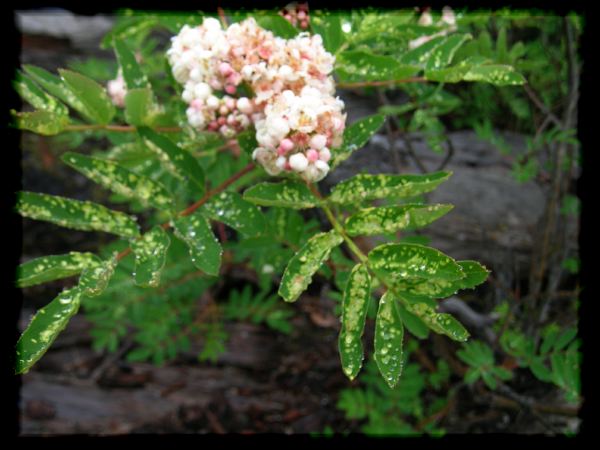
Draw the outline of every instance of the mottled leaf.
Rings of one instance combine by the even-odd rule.
[[[79,280],[79,286],[83,294],[90,296],[96,296],[101,294],[106,288],[117,266],[118,262],[116,254],[108,259],[102,261],[98,260],[96,263],[89,265],[82,273]]]
[[[14,126],[19,129],[24,130],[28,130],[43,135],[55,135],[63,131],[69,123],[69,119],[66,115],[44,110],[39,110],[31,112],[17,112],[11,109],[11,113],[15,120]]]
[[[41,89],[28,77],[22,72],[18,70],[15,81],[13,81],[13,85],[21,97],[36,109],[47,111],[61,115],[68,116],[68,109],[55,98],[45,92]]]
[[[342,81],[347,82],[375,81],[394,80],[403,80],[412,76],[419,72],[420,68],[418,66],[401,64],[398,60],[390,56],[382,55],[376,55],[362,50],[343,51],[336,57],[336,71]]]
[[[434,50],[446,40],[446,36],[438,36],[407,52],[399,58],[401,64],[421,65],[423,66],[426,64]]]
[[[101,205],[88,201],[80,201],[63,197],[24,191],[19,193],[16,208],[17,212],[23,216],[31,219],[48,221],[64,227],[88,231],[102,231],[126,237],[139,237],[139,227],[133,218],[121,212],[111,210]]]
[[[134,89],[128,90],[124,100],[125,106],[125,118],[126,122],[132,125],[137,126],[151,125],[158,111],[157,106],[154,100],[154,94],[150,88],[138,88]]]
[[[446,67],[441,69],[434,69],[426,70],[424,75],[427,80],[440,82],[451,83],[456,83],[462,81],[467,73],[468,73],[472,66],[469,64],[465,64],[461,63],[450,67]]]
[[[218,276],[221,263],[222,247],[214,235],[207,219],[202,215],[200,211],[196,211],[188,216],[183,216],[172,220],[172,224],[174,228],[176,236],[183,240],[188,246],[191,259],[195,266],[209,275]]]
[[[142,14],[128,17],[122,17],[118,23],[104,36],[101,43],[101,47],[104,49],[108,49],[112,45],[114,40],[123,40],[135,36],[140,35],[156,25],[158,22],[158,18],[154,15]]]
[[[429,55],[425,65],[425,70],[434,70],[444,68],[450,64],[457,50],[466,42],[473,37],[469,34],[455,34],[448,37],[440,44],[435,47]]]
[[[414,175],[360,174],[339,183],[333,188],[329,198],[332,202],[346,204],[351,204],[363,201],[384,198],[410,197],[431,191],[451,176],[452,172],[437,172],[423,175]]]
[[[464,278],[464,274],[460,266],[452,258],[433,248],[415,244],[400,244],[391,243],[381,245],[372,250],[368,255],[369,267],[387,280],[393,283],[412,278],[421,278],[431,280],[443,280],[452,281]]]
[[[264,217],[259,208],[253,204],[245,200],[237,192],[223,192],[217,196],[212,197],[203,207],[203,211],[212,219],[222,222],[242,233],[248,236],[255,236],[263,233],[266,225]]]
[[[155,287],[159,285],[161,271],[165,264],[166,260],[166,255],[170,242],[169,236],[161,226],[156,226],[141,236],[140,240],[132,240],[131,245],[132,250],[135,257],[134,276],[135,283],[142,287]]]
[[[404,331],[403,324],[396,309],[396,301],[388,290],[380,299],[376,320],[374,340],[374,346],[375,350],[374,357],[380,372],[390,388],[394,388],[400,377],[403,365],[403,341]]]
[[[296,301],[300,295],[312,281],[312,277],[321,266],[323,262],[327,260],[332,249],[344,240],[336,231],[332,230],[331,231],[317,234],[310,238],[304,245],[292,258],[289,262],[283,275],[278,292],[285,301],[290,302]]]
[[[404,305],[408,311],[416,315],[432,330],[437,333],[446,335],[447,336],[454,340],[463,342],[469,339],[469,333],[460,322],[451,315],[446,313],[437,313],[434,308],[424,303],[420,303],[404,302]]]
[[[23,67],[25,71],[37,83],[49,93],[61,100],[80,113],[84,118],[90,122],[94,122],[94,116],[82,102],[78,98],[65,84],[60,78],[39,67],[28,65],[24,65]]]
[[[298,182],[286,180],[278,183],[265,182],[256,184],[245,191],[242,197],[246,200],[261,206],[277,206],[298,209],[310,208],[315,207],[318,203],[316,199],[305,184]]]
[[[478,262],[474,261],[464,260],[466,261],[459,261],[457,262],[461,267],[466,277],[459,281],[459,288],[462,289],[474,288],[476,286],[486,281],[490,271]]]
[[[146,76],[137,61],[133,53],[123,40],[116,39],[113,43],[114,48],[120,68],[122,69],[123,78],[125,81],[126,86],[128,90],[142,88],[150,88],[150,84]]]
[[[66,326],[72,316],[76,314],[79,308],[81,299],[81,291],[77,286],[68,290],[61,292],[54,300],[44,307],[39,310],[34,316],[28,326],[19,339],[16,346],[16,361],[15,374],[26,373],[43,355],[54,341],[58,335]]]
[[[445,204],[428,205],[414,204],[407,204],[403,205],[382,207],[375,207],[364,209],[346,219],[345,227],[348,234],[352,236],[359,235],[372,235],[386,233],[394,233],[400,230],[410,228],[410,229],[419,228],[425,226],[441,217],[451,210],[454,206]]]
[[[332,155],[331,167],[335,167],[350,156],[353,152],[363,147],[368,141],[381,127],[385,121],[385,116],[381,114],[376,114],[361,119],[355,122],[344,130],[343,141],[342,146],[334,151]]]
[[[525,78],[519,73],[514,71],[513,66],[501,65],[496,65],[490,64],[471,67],[471,69],[467,72],[463,78],[466,81],[474,81],[487,82],[498,86],[511,85],[521,85],[526,82]]]
[[[314,34],[318,34],[322,37],[324,46],[327,51],[334,54],[342,44],[344,40],[344,35],[341,26],[340,14],[335,12],[329,12],[321,11],[320,14],[311,15],[311,20],[310,24]]]
[[[145,205],[150,205],[160,209],[169,209],[173,207],[174,203],[169,192],[159,183],[151,179],[133,172],[121,166],[117,163],[104,159],[89,157],[78,153],[66,152],[61,158],[64,162],[90,179],[108,189],[120,195],[130,198],[135,198]]]
[[[364,351],[361,338],[364,330],[365,323],[371,292],[371,278],[369,272],[364,264],[357,264],[352,270],[349,276],[344,289],[341,322],[341,328],[338,341],[341,361],[343,370],[346,375],[351,381],[355,378],[361,369],[364,356]]]
[[[52,255],[36,258],[20,265],[17,269],[17,275],[16,286],[20,288],[39,284],[58,279],[69,277],[78,274],[96,260],[96,256],[91,253],[69,252],[71,253],[59,255]]]
[[[194,157],[187,151],[179,147],[168,138],[159,134],[147,127],[139,127],[138,132],[146,146],[158,156],[165,169],[180,179],[191,181],[202,194],[205,190],[205,175],[203,169]]]
[[[105,89],[97,83],[89,78],[75,72],[63,69],[59,69],[60,76],[66,85],[77,98],[85,107],[89,116],[98,124],[108,124],[117,112]]]
[[[401,303],[396,303],[397,311],[399,315],[402,322],[408,331],[415,336],[420,339],[426,339],[429,335],[429,329],[421,319],[417,316],[407,311],[405,307]]]

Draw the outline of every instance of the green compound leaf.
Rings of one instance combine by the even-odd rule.
[[[139,237],[139,227],[133,218],[121,212],[111,210],[101,205],[88,201],[80,201],[58,196],[23,191],[18,193],[18,198],[16,206],[16,211],[23,216],[31,219],[48,221],[64,227],[87,231],[102,231],[125,237]]]
[[[364,264],[358,264],[352,269],[344,290],[341,326],[338,342],[342,367],[345,374],[351,381],[355,378],[361,369],[364,356],[364,351],[362,343],[362,336],[364,329],[371,291],[371,278],[369,272]]]
[[[67,70],[59,69],[60,76],[66,85],[86,109],[88,117],[92,118],[95,123],[104,125],[110,123],[116,112],[116,110],[109,97],[105,89],[97,83],[89,78],[77,73]]]
[[[248,236],[257,236],[264,232],[266,224],[263,214],[258,207],[242,198],[242,196],[235,192],[224,192],[214,197],[203,206],[203,210],[210,218],[224,223],[240,232]]]
[[[44,307],[39,310],[34,316],[28,326],[19,339],[16,346],[16,362],[15,373],[18,374],[26,373],[43,355],[54,341],[58,335],[67,325],[71,317],[75,315],[79,309],[81,298],[81,291],[77,286],[68,290],[61,292],[54,300]]]
[[[125,106],[125,118],[126,122],[132,125],[137,126],[151,125],[159,110],[158,106],[156,105],[153,92],[150,88],[138,88],[134,89],[128,90],[124,100]]]
[[[455,260],[435,249],[417,244],[401,244],[389,243],[377,247],[368,254],[369,267],[387,280],[395,284],[412,278],[423,279],[429,281],[436,280],[453,281],[462,279],[465,275],[461,267]]]
[[[350,204],[372,199],[385,198],[410,197],[431,191],[451,176],[453,172],[437,172],[423,175],[395,175],[379,174],[375,175],[367,174],[360,174],[339,183],[332,190],[329,200],[336,203],[346,204]]]
[[[68,109],[55,98],[47,94],[41,89],[28,77],[22,72],[18,70],[16,78],[13,82],[14,87],[21,97],[36,109],[47,111],[61,115],[68,116]]]
[[[139,286],[144,287],[155,287],[159,285],[161,271],[165,264],[166,260],[166,254],[170,244],[170,240],[169,236],[161,226],[155,226],[149,231],[142,235],[140,239],[131,241],[131,247],[135,257],[134,276],[135,283]]]
[[[405,301],[404,305],[408,311],[420,318],[430,329],[437,333],[446,335],[447,336],[454,340],[462,342],[467,341],[470,335],[463,325],[451,315],[446,313],[437,313],[435,309],[425,303],[414,303]]]
[[[94,122],[94,117],[83,103],[78,98],[65,84],[60,78],[52,74],[41,68],[29,65],[24,65],[23,67],[25,71],[37,83],[48,92],[64,102],[80,113],[84,118],[90,122]]]
[[[332,230],[331,231],[317,234],[310,238],[304,245],[292,258],[289,262],[283,275],[278,292],[283,299],[288,302],[294,302],[307,287],[310,283],[314,274],[328,258],[331,250],[342,242],[343,238],[336,231]]]
[[[334,167],[346,159],[355,151],[363,147],[368,141],[381,127],[385,121],[385,115],[380,114],[377,114],[360,119],[344,130],[343,140],[343,144],[340,148],[333,152],[333,158],[330,166]]]
[[[451,210],[454,206],[445,204],[428,205],[414,204],[404,204],[406,205],[383,207],[375,207],[364,209],[346,219],[345,227],[348,234],[352,236],[361,235],[373,235],[385,233],[393,233],[399,230],[410,228],[411,229],[423,227],[443,216]]]
[[[474,81],[487,82],[498,86],[511,85],[521,85],[526,82],[525,78],[519,73],[514,71],[513,66],[503,65],[496,65],[491,64],[487,65],[481,65],[472,67],[465,75],[463,78],[466,81]]]
[[[196,159],[187,151],[179,147],[168,138],[159,134],[147,127],[139,127],[138,132],[146,146],[157,155],[164,168],[178,178],[185,181],[191,181],[197,188],[200,193],[204,193],[205,189],[205,176],[204,171]]]
[[[126,86],[128,90],[142,88],[150,88],[150,84],[146,76],[140,67],[133,53],[124,41],[120,40],[115,40],[113,44],[119,65],[122,71]]]
[[[376,55],[362,50],[343,51],[336,57],[336,70],[341,80],[349,82],[371,81],[402,80],[410,77],[419,72],[420,67],[412,65],[401,64],[396,58],[390,56],[380,55]]]
[[[66,278],[78,274],[96,260],[96,256],[91,253],[69,252],[71,253],[60,255],[50,255],[37,258],[20,265],[17,269],[17,275],[16,286],[20,288],[39,284],[58,279]]]
[[[404,331],[403,324],[396,309],[396,302],[389,290],[380,298],[375,327],[374,344],[375,350],[374,357],[380,372],[390,388],[394,388],[400,377],[403,365],[403,341]]]
[[[298,182],[286,180],[278,183],[263,182],[255,185],[246,190],[243,195],[244,199],[260,206],[276,206],[299,209],[311,208],[317,206],[318,202],[305,184]]]
[[[101,260],[97,257],[97,262],[88,266],[82,273],[79,280],[79,286],[83,294],[90,296],[96,296],[101,294],[106,288],[118,264],[118,261],[115,253],[112,257],[106,260]]]
[[[320,13],[311,15],[311,27],[314,34],[318,34],[322,37],[324,46],[327,51],[334,54],[342,44],[344,40],[344,35],[341,26],[340,13],[320,11]]]
[[[160,209],[164,209],[168,210],[174,206],[174,203],[170,193],[159,183],[149,178],[137,174],[125,168],[114,162],[109,160],[90,157],[76,153],[66,152],[61,158],[65,163],[100,185],[120,195],[130,198],[134,198],[140,201],[144,205],[150,205]]]
[[[207,219],[202,215],[200,211],[196,211],[188,216],[179,217],[172,220],[172,225],[174,229],[176,236],[183,240],[188,246],[191,259],[195,266],[199,269],[210,275],[217,276],[221,265],[222,247],[214,235]]]
[[[451,62],[457,50],[466,42],[473,37],[469,34],[456,34],[446,38],[441,44],[435,47],[429,55],[425,65],[425,70],[437,70],[448,66]]]
[[[66,115],[44,110],[39,110],[32,112],[17,112],[11,109],[11,113],[15,120],[14,125],[18,129],[31,131],[35,133],[48,136],[57,134],[63,131],[69,123],[69,119]]]
[[[298,34],[298,30],[293,25],[280,15],[276,14],[261,14],[255,16],[256,22],[263,28],[272,31],[274,35],[287,39],[293,38]]]

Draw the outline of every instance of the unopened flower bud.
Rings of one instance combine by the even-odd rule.
[[[304,154],[300,153],[297,153],[289,157],[289,162],[292,169],[297,172],[301,172],[305,170],[306,169],[308,165],[308,161]]]

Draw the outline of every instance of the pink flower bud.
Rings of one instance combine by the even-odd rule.
[[[217,120],[218,125],[221,125],[222,126],[226,124],[226,118],[221,116]]]
[[[281,141],[280,146],[285,152],[289,151],[294,148],[294,144],[291,139],[286,138]]]
[[[227,124],[230,125],[234,125],[236,122],[235,116],[233,114],[229,114],[227,117]]]
[[[213,131],[217,130],[219,126],[216,120],[214,120],[209,123],[208,128],[209,130]]]
[[[222,86],[220,81],[216,78],[212,78],[209,82],[209,85],[214,89],[221,89]]]
[[[202,109],[203,105],[203,101],[199,99],[195,99],[191,102],[191,106],[195,109],[198,110]]]
[[[225,98],[225,105],[227,108],[231,110],[235,109],[236,103],[235,99],[231,98],[227,98],[226,100]]]
[[[237,90],[236,86],[231,84],[227,84],[225,87],[225,92],[226,92],[231,95],[235,94],[236,90]]]
[[[258,50],[258,54],[261,58],[266,59],[267,59],[270,57],[271,53],[270,49],[269,49],[265,47],[260,47]]]
[[[322,149],[319,154],[319,159],[325,162],[328,162],[331,158],[331,153],[329,149],[325,147],[325,148]]]
[[[230,64],[226,62],[222,62],[219,66],[219,70],[220,72],[223,76],[227,76],[231,74],[233,71],[233,70]]]
[[[286,161],[285,166],[284,164],[284,168],[287,172],[288,171],[292,170],[292,168],[289,162],[290,161]]]
[[[307,159],[311,162],[314,162],[318,160],[319,158],[319,153],[317,150],[313,149],[309,149],[306,153],[306,155]]]
[[[308,21],[306,20],[304,20],[300,22],[300,26],[302,29],[306,29],[308,26]]]
[[[306,12],[301,10],[297,15],[298,19],[302,20],[306,18]]]

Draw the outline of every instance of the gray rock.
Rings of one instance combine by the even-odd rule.
[[[15,16],[17,28],[23,33],[34,35],[42,35],[57,38],[65,38],[69,39],[72,45],[77,48],[96,48],[105,33],[109,31],[114,22],[114,18],[105,15],[87,16],[76,15],[71,12],[58,8],[48,8],[48,9],[29,11],[16,11]]]

